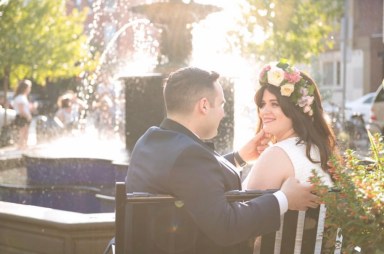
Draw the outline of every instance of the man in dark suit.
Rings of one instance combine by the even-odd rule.
[[[176,237],[173,241],[173,247],[162,247],[161,243],[155,243],[161,240],[162,236],[141,239],[146,244],[146,253],[194,253],[198,254],[209,253],[239,253],[237,246],[252,237],[278,230],[280,225],[280,216],[289,209],[298,210],[305,210],[309,207],[316,207],[317,197],[310,193],[311,187],[299,184],[295,179],[289,178],[279,191],[243,203],[241,202],[229,203],[224,196],[227,191],[241,189],[241,182],[236,167],[243,166],[246,161],[256,159],[261,151],[265,148],[265,138],[262,133],[256,136],[237,152],[231,153],[222,157],[202,141],[211,139],[217,135],[217,130],[221,120],[225,115],[223,107],[225,100],[222,88],[218,81],[219,74],[192,67],[180,69],[169,76],[165,84],[163,91],[167,115],[159,127],[152,127],[139,139],[132,152],[126,182],[128,192],[146,192],[172,195],[183,201],[182,206],[190,221],[187,243],[191,243],[189,247],[177,248],[178,240],[185,241]]]

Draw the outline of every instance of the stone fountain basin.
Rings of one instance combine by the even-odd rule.
[[[34,149],[23,154],[23,159],[27,172],[27,185],[74,185],[89,186],[103,189],[107,186],[114,186],[116,181],[124,181],[126,175],[128,164],[128,154],[126,150],[105,143],[82,145],[74,143],[71,148],[64,151],[56,146],[45,146]]]
[[[124,181],[128,165],[127,161],[128,157],[127,152],[114,145],[98,144],[75,145],[71,141],[72,147],[65,152],[52,146],[40,147],[26,152],[22,155],[23,169],[12,169],[21,172],[18,179],[4,179],[0,185],[0,253],[20,253],[41,254],[45,253],[80,254],[87,254],[102,253],[110,240],[114,235],[114,203],[98,198],[100,194],[114,195],[114,186],[116,181]],[[92,147],[97,147],[99,149],[90,151]],[[58,146],[63,148],[63,143]]]
[[[27,178],[28,184],[72,185],[83,185],[97,187],[101,188],[106,185],[113,185],[118,180],[123,181],[127,170],[114,164],[112,160],[100,158],[91,158],[54,156],[50,156],[34,153],[24,154],[23,157],[24,162],[27,169]]]
[[[93,187],[83,186],[59,185],[54,186],[52,185],[27,185],[27,186],[8,184],[0,184],[0,197],[2,201],[27,205],[31,205],[62,210],[83,213],[90,213],[113,212],[113,207],[104,203],[95,196],[101,192],[101,190]]]
[[[42,147],[26,152],[22,155],[26,174],[26,181],[15,184],[7,184],[7,181],[0,185],[0,200],[8,202],[30,205],[83,213],[93,213],[114,212],[114,206],[97,196],[101,195],[114,196],[115,181],[125,181],[125,178],[128,166],[127,160],[128,156],[126,151],[110,148],[108,152],[96,151],[94,150],[89,154],[80,151],[85,149],[73,149],[65,153],[56,150],[49,147]]]
[[[0,253],[12,253],[19,254],[23,253],[34,254],[47,254],[51,253],[62,254],[87,254],[102,253],[110,240],[114,235],[114,213],[96,213],[88,214],[58,210],[49,208],[11,203],[0,201]]]

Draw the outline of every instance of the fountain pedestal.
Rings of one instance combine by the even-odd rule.
[[[125,107],[126,113],[125,120],[126,132],[126,147],[129,152],[131,152],[136,142],[145,132],[150,126],[159,126],[165,115],[165,109],[162,90],[163,90],[163,76],[159,74],[147,74],[142,76],[131,76],[121,77],[120,79],[124,81],[125,87],[125,93],[126,103]],[[234,103],[233,82],[229,79],[222,78],[221,82],[226,100],[225,109],[226,115],[221,122],[219,130],[218,136],[213,139],[216,149],[220,153],[226,153],[232,151],[234,132]]]
[[[154,69],[162,74],[150,74],[121,77],[125,84],[126,112],[125,120],[126,122],[126,148],[131,152],[138,138],[151,126],[159,126],[165,115],[165,111],[162,92],[163,80],[171,72],[188,65],[190,56],[193,49],[192,44],[192,24],[204,19],[210,14],[222,10],[218,7],[213,5],[195,3],[194,1],[187,2],[179,0],[167,0],[165,1],[155,1],[149,4],[134,6],[130,9],[132,12],[144,16],[161,29],[161,33],[159,49],[158,66]],[[216,146],[216,150],[223,153],[232,150],[233,138],[233,83],[229,80],[222,80],[223,87],[227,102],[225,110],[227,115],[222,121],[219,130],[219,134],[214,140]]]
[[[163,88],[163,75],[156,73],[152,73],[148,74],[133,76],[135,75],[122,77],[120,79],[124,81],[125,87],[125,99],[126,103],[125,110],[125,141],[127,150],[131,152],[136,142],[143,133],[151,126],[159,126],[165,115],[165,111],[162,92]]]

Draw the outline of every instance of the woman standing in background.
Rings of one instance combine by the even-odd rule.
[[[32,81],[25,79],[20,81],[16,89],[13,102],[13,107],[16,112],[16,117],[14,123],[18,130],[18,134],[16,139],[17,147],[22,150],[27,148],[28,136],[30,123],[32,119],[31,109],[30,104],[28,99],[28,95],[30,94],[32,86]]]

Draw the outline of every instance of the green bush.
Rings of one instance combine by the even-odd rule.
[[[343,236],[342,253],[351,253],[353,249],[357,246],[361,248],[363,253],[383,253],[384,249],[384,148],[381,136],[377,134],[373,136],[369,133],[370,143],[370,149],[367,157],[362,158],[352,150],[347,150],[344,155],[341,162],[340,159],[332,158],[330,164],[331,167],[330,172],[335,182],[335,188],[340,192],[328,192],[328,188],[320,184],[320,179],[315,173],[311,181],[317,186],[316,190],[327,207],[327,212],[324,237],[326,245],[331,246],[335,246],[329,243],[334,242],[336,229],[341,227]]]

